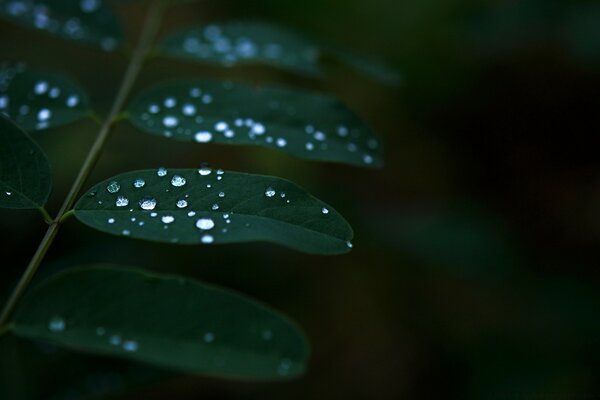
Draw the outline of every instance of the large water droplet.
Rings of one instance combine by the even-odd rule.
[[[140,207],[144,210],[152,210],[156,207],[157,203],[156,199],[151,197],[143,197],[139,202]]]
[[[208,230],[213,229],[215,225],[213,220],[210,218],[201,218],[197,220],[196,225],[197,228],[203,230]]]
[[[183,177],[179,175],[174,175],[171,181],[171,185],[175,187],[180,187],[185,185],[186,183],[186,179]]]

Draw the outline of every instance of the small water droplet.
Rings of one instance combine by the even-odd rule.
[[[222,198],[225,197],[225,193],[223,192],[221,192],[217,195]]]
[[[52,113],[49,109],[45,108],[44,108],[40,110],[37,115],[37,119],[40,121],[46,121],[50,119],[52,115]]]
[[[123,196],[119,196],[116,200],[115,205],[118,207],[124,207],[128,205],[129,203],[129,201],[127,197]]]
[[[117,346],[121,344],[122,340],[120,336],[118,335],[111,335],[109,338],[109,343],[112,345]]]
[[[162,122],[165,127],[170,128],[176,127],[178,125],[178,121],[177,117],[169,115],[164,117]]]
[[[217,210],[219,209],[219,205],[215,203],[215,204],[212,205],[211,209],[213,210]]]
[[[184,208],[188,206],[188,202],[184,199],[181,199],[177,201],[176,206],[179,208]]]
[[[263,330],[261,335],[264,340],[268,341],[272,339],[273,335],[272,331],[268,329],[264,330]]]
[[[211,141],[212,137],[212,133],[211,133],[207,131],[199,131],[201,132],[197,132],[194,136],[195,142],[206,143],[210,141]]]
[[[64,319],[60,317],[56,316],[55,316],[50,319],[50,320],[48,324],[48,328],[51,332],[60,333],[58,332],[63,332],[66,328],[66,323]]]
[[[109,224],[113,224],[115,221],[115,219],[113,218],[109,218],[108,221]]]
[[[272,187],[268,187],[265,191],[265,196],[270,197],[271,197],[275,196],[276,192]]]
[[[276,145],[281,148],[286,146],[287,144],[287,140],[284,138],[278,138],[276,141]]]
[[[322,210],[322,214],[328,214],[329,212],[329,210],[327,208],[323,207]]]
[[[161,221],[166,224],[169,224],[175,221],[175,218],[173,216],[169,215],[164,215],[166,216],[161,217]]]
[[[122,346],[124,350],[130,352],[134,352],[138,350],[139,346],[139,344],[135,341],[131,340],[127,340],[123,342],[123,346]]]
[[[183,177],[179,175],[174,175],[171,181],[171,185],[175,187],[180,187],[185,185],[186,183],[186,179]]]
[[[349,241],[347,241],[346,244],[348,248],[352,248],[353,246],[353,244]]]
[[[196,221],[196,227],[199,229],[204,230],[208,230],[213,229],[215,225],[213,220],[210,218],[201,218]]]
[[[206,167],[203,167],[199,169],[198,172],[200,175],[205,176],[211,174],[212,170],[211,169]]]
[[[192,217],[196,215],[196,212],[195,211],[191,211],[186,214],[190,217]]]
[[[201,241],[204,244],[210,244],[214,242],[214,239],[212,235],[207,234],[202,236]]]
[[[157,170],[157,174],[159,177],[163,177],[166,176],[168,172],[166,168],[162,167],[161,167]]]
[[[107,188],[106,188],[109,193],[117,193],[120,189],[120,185],[117,181],[113,181],[108,184]]]
[[[133,186],[136,188],[141,188],[145,186],[145,181],[142,179],[138,178],[133,182]]]
[[[143,197],[139,202],[139,206],[144,210],[152,210],[156,207],[157,203],[156,199],[152,197]]]

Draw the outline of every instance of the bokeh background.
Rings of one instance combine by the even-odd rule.
[[[140,133],[126,122],[117,127],[88,185],[125,170],[158,167],[195,167],[206,161],[214,167],[282,176],[298,183],[343,213],[355,229],[354,251],[344,256],[309,256],[267,244],[202,247],[176,247],[106,236],[69,219],[48,255],[37,280],[74,265],[109,262],[186,275],[240,291],[285,312],[302,325],[311,339],[313,353],[307,375],[298,380],[280,383],[244,383],[187,376],[102,357],[74,353],[5,336],[0,342],[0,398],[9,400],[102,398],[131,399],[294,399],[346,398],[393,399],[600,399],[600,262],[600,173],[597,140],[600,85],[600,2],[581,0],[302,0],[221,0],[180,4],[169,12],[162,32],[186,25],[237,18],[256,18],[273,21],[391,63],[404,77],[400,87],[385,87],[325,58],[326,78],[320,82],[260,67],[224,69],[167,59],[152,60],[135,86],[137,91],[161,80],[179,77],[225,78],[249,82],[282,84],[334,93],[370,123],[386,143],[386,167],[378,170],[304,161],[261,148],[186,144]],[[0,21],[0,58],[69,73],[88,89],[100,114],[107,110],[127,60]],[[26,211],[0,211],[0,299],[5,299],[46,230],[36,213]],[[98,129],[91,121],[85,121],[35,134],[54,167],[55,188],[48,208],[56,212]],[[141,21],[140,2],[116,2],[133,41]]]

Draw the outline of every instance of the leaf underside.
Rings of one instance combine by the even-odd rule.
[[[123,36],[123,31],[119,20],[110,7],[100,0],[72,0],[50,1],[31,0],[27,1],[5,0],[0,0],[0,17],[26,27],[44,31],[61,38],[98,46],[108,51],[113,50],[121,43]]]
[[[329,96],[310,92],[273,87],[254,87],[235,83],[198,80],[188,80],[163,83],[140,93],[129,107],[130,119],[135,126],[148,133],[186,141],[241,145],[256,145],[278,150],[303,159],[336,162],[368,167],[379,167],[384,163],[380,142],[369,127],[339,101]]]
[[[246,379],[283,379],[296,376],[304,371],[308,353],[308,347],[305,337],[295,325],[278,313],[244,296],[185,278],[145,273],[141,271],[115,267],[96,266],[76,269],[58,274],[35,289],[25,298],[16,314],[12,329],[17,336],[44,341],[74,349],[120,357],[187,372],[213,376]]]
[[[399,74],[392,68],[381,62],[377,62],[332,45],[316,40],[287,28],[266,22],[240,20],[187,28],[176,32],[164,39],[157,48],[158,53],[165,56],[224,66],[231,66],[251,64],[262,64],[314,77],[323,77],[323,72],[319,63],[321,54],[330,54],[359,72],[384,84],[397,85],[400,81]]]
[[[6,63],[0,63],[0,114],[6,114],[24,129],[29,131],[38,130],[64,125],[85,117],[90,111],[89,101],[86,92],[77,84],[69,78],[60,74],[30,69],[22,63]]]
[[[42,207],[47,200],[51,190],[52,180],[50,167],[46,157],[40,148],[28,135],[12,122],[0,114],[0,207],[22,209]]]
[[[186,244],[218,244],[257,241],[272,242],[308,253],[323,254],[335,254],[349,252],[353,231],[343,217],[328,205],[313,197],[300,187],[286,180],[274,177],[255,175],[203,168],[199,170],[192,169],[132,171],[118,175],[94,186],[75,204],[75,216],[86,225],[107,233],[160,242]]]

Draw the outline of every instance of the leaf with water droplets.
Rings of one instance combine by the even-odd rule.
[[[103,232],[159,242],[187,244],[216,244],[261,241],[273,242],[304,252],[320,254],[336,254],[350,251],[349,243],[353,235],[351,228],[340,214],[296,185],[280,178],[214,170],[208,168],[168,170],[162,168],[158,170],[148,170],[128,172],[111,178],[94,186],[75,204],[75,216],[82,222]],[[134,184],[141,179],[146,183],[139,188]],[[112,191],[116,184],[121,188],[117,191]]]
[[[50,193],[52,184],[51,170],[47,159],[40,147],[21,129],[5,117],[0,114],[0,207],[22,209],[42,207],[46,202]]]
[[[0,17],[30,28],[41,30],[63,38],[83,43],[99,46],[105,50],[114,50],[120,43],[123,37],[122,28],[119,20],[110,7],[102,0],[63,0],[59,1],[37,0],[0,0]]]
[[[273,87],[259,88],[227,82],[194,80],[163,83],[143,92],[135,98],[129,108],[131,123],[146,132],[185,141],[242,145],[256,145],[279,150],[303,159],[336,162],[369,167],[382,166],[383,158],[380,142],[368,126],[339,101],[329,96],[304,91]]]
[[[89,101],[86,92],[77,84],[69,78],[60,74],[36,70],[28,68],[22,63],[0,63],[0,114],[6,114],[25,130],[39,130],[63,125],[83,118],[90,113]]]
[[[266,23],[245,21],[235,21],[223,24],[213,24],[202,27],[188,28],[173,34],[165,39],[158,48],[160,54],[212,64],[231,66],[243,64],[265,64],[313,76],[320,76],[321,72],[318,65],[319,49],[311,40],[297,33],[287,29]]]
[[[141,271],[114,267],[97,266],[75,269],[58,274],[38,287],[25,298],[17,312],[11,329],[18,336],[44,341],[74,349],[120,357],[187,372],[213,376],[246,379],[283,379],[297,376],[304,371],[308,353],[308,347],[305,337],[295,325],[278,313],[244,296],[185,278],[145,273]]]

